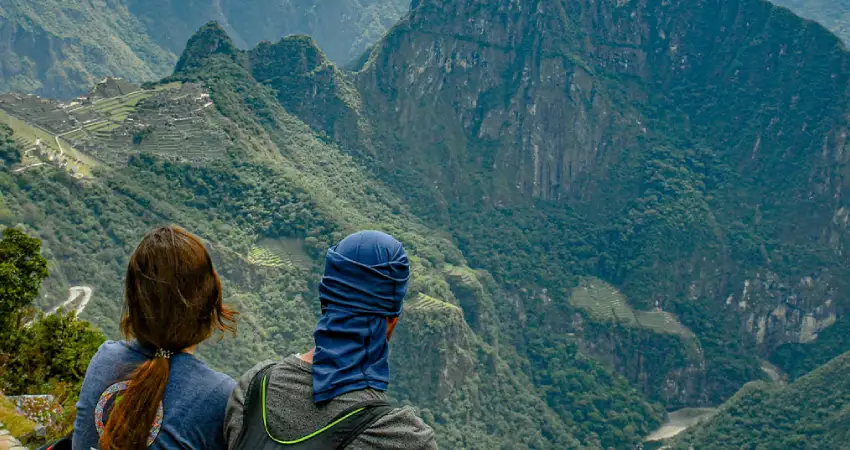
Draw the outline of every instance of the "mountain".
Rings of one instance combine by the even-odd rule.
[[[71,98],[84,92],[96,81],[108,75],[119,75],[135,81],[155,80],[166,74],[174,64],[174,56],[151,40],[141,22],[130,13],[122,3],[113,1],[105,2],[45,0],[9,0],[0,5],[0,91],[30,92],[52,97]]]
[[[775,4],[786,7],[802,17],[817,21],[836,34],[846,43],[850,40],[850,2],[843,0],[772,0]]]
[[[185,42],[198,27],[211,20],[217,20],[233,35],[240,46],[252,46],[263,40],[275,40],[288,34],[310,34],[326,46],[326,51],[335,62],[345,63],[357,57],[370,45],[379,39],[385,30],[408,10],[409,4],[403,1],[343,0],[320,2],[302,0],[282,1],[259,0],[243,1],[110,0],[101,2],[44,0],[11,0],[0,6],[0,91],[28,92],[50,97],[68,99],[84,93],[91,85],[107,76],[122,77],[136,83],[156,80],[170,74]]]
[[[602,279],[621,290],[631,307],[670,314],[699,339],[698,351],[681,350],[667,374],[679,394],[664,398],[668,405],[715,403],[734,393],[745,382],[762,376],[758,357],[775,360],[776,349],[805,344],[814,353],[819,333],[842,319],[847,303],[841,295],[847,270],[844,248],[846,198],[842,194],[847,102],[847,56],[840,41],[825,29],[763,1],[607,3],[598,4],[545,0],[530,4],[423,1],[385,36],[354,74],[335,74],[310,91],[323,101],[311,102],[292,94],[310,85],[268,83],[285,107],[371,165],[418,214],[452,233],[473,266],[485,268],[501,283],[533,292],[521,308],[539,315],[528,328],[585,332],[580,323],[548,323],[572,310],[568,297],[588,276]],[[639,369],[643,359],[641,339],[626,336],[613,338],[618,367],[634,382],[656,378]],[[321,82],[307,63],[303,72],[286,75],[308,83]],[[604,315],[625,321],[607,302],[591,296]],[[827,351],[831,358],[850,348],[845,337]],[[334,113],[321,115],[331,98]]]
[[[315,291],[323,249],[352,230],[377,227],[397,235],[411,251],[415,276],[392,358],[394,398],[418,405],[448,448],[631,448],[660,423],[666,410],[721,404],[748,383],[785,370],[795,378],[850,349],[846,330],[847,230],[846,165],[847,55],[839,39],[821,26],[761,0],[614,1],[516,0],[498,2],[418,0],[367,54],[341,70],[310,37],[292,36],[241,50],[223,22],[204,25],[189,40],[170,77],[138,90],[108,79],[85,98],[65,103],[21,94],[0,95],[0,120],[10,126],[0,183],[2,224],[22,224],[43,239],[53,269],[41,307],[61,305],[71,287],[94,287],[95,293],[81,314],[115,335],[123,263],[143,232],[156,224],[178,223],[206,238],[228,287],[228,299],[243,311],[239,337],[203,350],[211,364],[235,374],[269,353],[285,354],[307,348],[316,315]]]
[[[423,407],[423,415],[439,429],[443,446],[480,449],[507,446],[534,448],[598,448],[636,443],[659,422],[664,410],[595,360],[583,355],[574,340],[565,335],[554,341],[542,335],[528,345],[554,353],[548,361],[531,361],[529,353],[514,346],[521,341],[512,310],[519,294],[504,291],[487,272],[472,270],[450,236],[420,221],[395,194],[324,135],[316,133],[277,104],[275,93],[258,83],[239,62],[244,59],[220,27],[211,24],[191,39],[176,78],[124,95],[109,87],[91,90],[113,96],[63,104],[27,95],[11,94],[0,97],[1,120],[7,123],[22,159],[2,172],[0,217],[6,225],[20,224],[43,239],[52,271],[40,306],[48,310],[64,302],[70,288],[93,287],[94,293],[80,314],[115,335],[120,309],[122,267],[133,246],[147,229],[162,223],[178,223],[206,238],[228,291],[227,300],[242,312],[238,337],[202,349],[202,354],[216,367],[235,375],[259,359],[275,354],[283,355],[308,348],[318,309],[315,294],[323,250],[346,233],[363,228],[381,228],[398,235],[411,252],[415,275],[393,354],[394,398]],[[534,363],[551,366],[552,374],[539,389],[528,370]],[[81,302],[73,292],[66,307],[81,308]],[[572,382],[582,388],[567,392]]]
[[[850,379],[846,376],[850,368],[850,352],[838,358],[787,386],[776,386],[758,382],[748,385],[721,407],[720,411],[709,420],[688,431],[676,440],[673,448],[689,449],[742,448],[757,442],[760,447],[791,449],[813,448],[834,449],[844,448],[850,435]]]

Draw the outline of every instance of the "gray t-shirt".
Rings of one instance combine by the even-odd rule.
[[[294,440],[312,433],[331,422],[339,413],[360,402],[374,400],[387,400],[383,392],[367,389],[347,393],[319,405],[314,404],[312,396],[312,365],[302,360],[295,354],[276,362],[271,360],[259,364],[244,374],[228,400],[225,416],[225,435],[230,449],[234,448],[243,424],[243,407],[249,383],[257,372],[271,363],[276,363],[269,373],[266,402],[269,432],[277,438],[284,440]],[[393,410],[381,418],[359,436],[348,446],[347,450],[437,450],[434,431],[420,419],[412,408],[406,407]]]

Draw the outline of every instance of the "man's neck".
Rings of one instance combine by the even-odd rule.
[[[313,363],[313,358],[315,351],[315,347],[308,352],[304,354],[299,355],[299,358],[303,361],[308,363],[311,364]]]

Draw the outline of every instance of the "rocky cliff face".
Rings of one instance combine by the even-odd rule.
[[[511,196],[516,193],[555,201],[576,188],[577,179],[612,160],[618,150],[640,134],[640,118],[616,99],[575,48],[581,40],[565,10],[555,2],[460,2],[422,1],[412,13],[393,28],[355,79],[374,113],[387,119],[396,138],[415,145],[402,159],[426,154],[426,160],[417,166],[451,192],[453,181],[445,174],[473,169],[481,174],[479,181],[488,186],[487,193]]]
[[[512,314],[530,328],[547,325],[524,316],[527,310],[548,310],[547,298],[563,297],[574,275],[592,274],[616,283],[639,309],[659,308],[683,316],[699,340],[695,353],[680,341],[661,344],[680,356],[658,366],[621,352],[608,365],[671,406],[714,402],[733,392],[745,380],[760,376],[755,350],[766,356],[785,343],[805,341],[843,316],[843,300],[833,294],[841,283],[843,229],[840,170],[844,155],[845,56],[838,40],[817,26],[761,1],[668,3],[660,2],[567,2],[551,1],[497,3],[421,1],[376,47],[354,74],[343,74],[306,38],[290,38],[249,51],[246,63],[255,79],[274,89],[282,106],[384,174],[415,209],[443,224],[470,246],[489,241],[472,260],[497,274],[516,259],[548,262],[497,280],[555,293],[532,298]],[[642,346],[631,334],[615,338],[596,332],[585,343],[599,357]],[[747,282],[752,285],[745,308],[738,297]],[[515,220],[527,220],[520,235],[509,232]],[[479,213],[500,226],[481,229]],[[728,357],[739,362],[731,374],[724,372]],[[812,279],[810,288],[789,290],[803,279]],[[734,333],[742,337],[731,351],[727,342]],[[722,316],[720,333],[711,322]]]
[[[839,305],[840,293],[833,287],[825,283],[818,283],[811,277],[803,277],[794,285],[788,285],[775,274],[769,272],[764,275],[760,274],[754,280],[745,280],[741,295],[727,298],[728,304],[737,307],[742,317],[746,317],[745,330],[755,336],[756,343],[768,353],[785,343],[808,343],[816,340],[820,332],[836,323],[839,312],[843,312]],[[762,304],[751,305],[752,298],[770,299]]]
[[[386,35],[352,79],[359,92],[368,117],[383,134],[374,140],[377,158],[403,195],[474,247],[479,239],[497,243],[481,250],[480,263],[493,271],[519,249],[528,258],[561,267],[560,276],[536,286],[557,293],[563,281],[577,274],[594,274],[617,284],[635,305],[647,310],[656,306],[680,315],[698,336],[705,351],[709,379],[760,377],[753,354],[769,355],[784,343],[814,341],[818,333],[843,317],[848,304],[841,293],[846,263],[846,188],[843,174],[846,163],[848,93],[847,56],[839,39],[820,26],[764,1],[610,1],[448,2],[423,0]],[[495,211],[489,220],[523,221],[523,234],[511,235],[481,227],[472,215]],[[588,242],[604,262],[582,267],[589,255],[558,260]],[[681,381],[679,403],[699,402],[700,382]],[[715,373],[729,354],[748,363],[736,367],[737,375]],[[565,215],[576,220],[553,231],[545,218]],[[731,393],[736,384],[718,386],[709,380],[709,391]],[[729,349],[728,335],[741,335],[737,350]],[[500,247],[505,240],[522,239],[523,245]],[[582,241],[573,225],[589,230]],[[527,310],[546,306],[544,301],[532,301]]]

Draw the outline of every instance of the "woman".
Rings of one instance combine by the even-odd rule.
[[[217,331],[235,332],[234,313],[222,303],[221,283],[207,251],[197,237],[179,228],[169,227],[152,230],[145,236],[130,258],[125,281],[125,305],[120,327],[129,341],[108,341],[101,346],[88,367],[77,408],[73,437],[73,450],[97,448],[104,450],[157,449],[224,449],[223,420],[227,399],[236,384],[229,376],[213,371],[193,355],[196,346]]]

